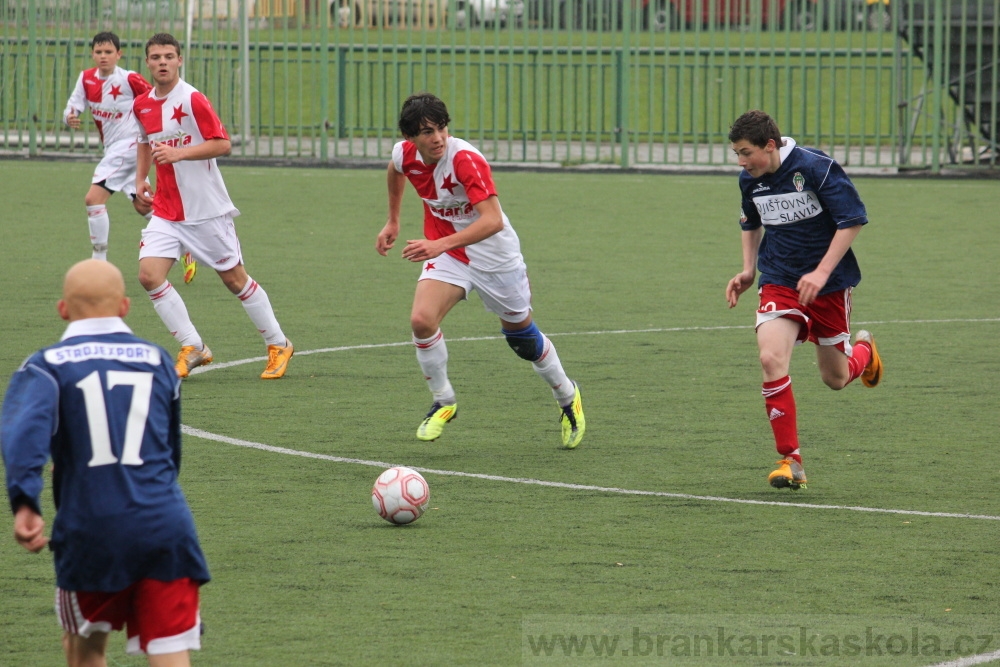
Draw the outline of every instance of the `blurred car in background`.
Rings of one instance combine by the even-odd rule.
[[[456,8],[453,25],[457,28],[469,28],[481,25],[489,27],[495,26],[504,27],[508,26],[521,27],[524,16],[524,5],[523,0],[456,0]]]
[[[520,26],[525,8],[522,0],[328,0],[331,23],[336,23],[343,27],[421,27],[432,28],[450,25],[458,29],[470,28],[480,26]],[[454,1],[454,13],[449,24],[449,12]]]

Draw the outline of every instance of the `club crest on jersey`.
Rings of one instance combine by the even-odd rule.
[[[444,178],[442,183],[441,188],[448,190],[450,195],[454,195],[454,190],[459,184],[452,180],[451,174],[446,174]]]
[[[805,180],[800,172],[796,172],[794,175],[792,180],[795,188],[798,192],[802,192],[804,188],[805,184]]]

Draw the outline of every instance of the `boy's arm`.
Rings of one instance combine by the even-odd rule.
[[[83,85],[83,72],[81,72],[75,85],[62,116],[64,124],[74,129],[78,129],[81,125],[79,117],[82,112],[86,109],[86,100]]]
[[[390,160],[387,170],[387,187],[388,209],[386,224],[376,238],[376,249],[380,255],[386,256],[388,250],[392,248],[399,233],[401,206],[406,182],[406,175],[396,170],[394,163]]]
[[[818,296],[828,280],[831,274],[849,250],[854,240],[863,228],[861,224],[837,230],[826,253],[815,270],[802,276],[798,282],[799,302],[806,307]]]
[[[194,146],[176,147],[159,141],[151,145],[151,158],[158,164],[172,164],[182,161],[195,161],[208,160],[229,155],[231,151],[231,140],[222,138],[212,138]]]
[[[460,231],[432,241],[425,239],[414,240],[408,241],[402,253],[403,258],[415,262],[421,262],[438,256],[450,250],[466,247],[472,245],[498,233],[504,229],[502,212],[497,195],[493,195],[473,206],[480,215],[479,218]]]
[[[136,201],[151,207],[152,205],[154,191],[147,180],[152,164],[152,152],[144,131],[140,124],[140,131],[139,140],[136,145],[137,160],[136,173]]]
[[[730,308],[736,306],[740,295],[753,285],[756,274],[756,266],[758,257],[759,247],[764,231],[762,226],[748,230],[743,230],[741,238],[743,262],[743,270],[731,279],[727,285],[726,296]]]
[[[41,514],[40,499],[43,486],[42,472],[49,455],[51,439],[55,430],[58,412],[58,391],[54,378],[37,366],[29,364],[14,374],[7,390],[0,414],[0,447],[6,471],[6,486],[11,509],[15,514],[25,506],[35,514]]]

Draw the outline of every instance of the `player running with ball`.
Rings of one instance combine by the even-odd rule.
[[[518,237],[500,206],[490,167],[483,155],[468,142],[448,135],[449,114],[443,101],[432,95],[423,93],[411,96],[403,103],[398,125],[405,139],[394,146],[387,173],[389,210],[387,222],[376,239],[376,250],[385,257],[399,236],[401,204],[407,178],[424,202],[424,239],[406,241],[402,258],[423,264],[412,307],[411,324],[417,359],[433,397],[433,404],[417,431],[417,439],[431,442],[440,436],[445,425],[457,415],[457,397],[447,375],[448,353],[440,325],[447,313],[473,290],[478,292],[486,308],[500,318],[501,330],[511,348],[520,357],[530,362],[536,373],[546,381],[561,409],[562,445],[574,449],[583,439],[585,424],[579,387],[567,377],[552,342],[538,329],[531,316],[531,294]]]

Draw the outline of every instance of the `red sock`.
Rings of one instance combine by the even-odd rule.
[[[872,349],[869,343],[865,341],[860,341],[853,346],[851,355],[848,359],[848,363],[850,376],[848,383],[853,381],[861,375],[872,358]]]
[[[762,391],[765,401],[765,408],[773,432],[778,453],[783,456],[792,458],[801,464],[801,458],[798,452],[799,447],[797,432],[796,407],[790,377],[786,376],[777,380],[763,383]]]

